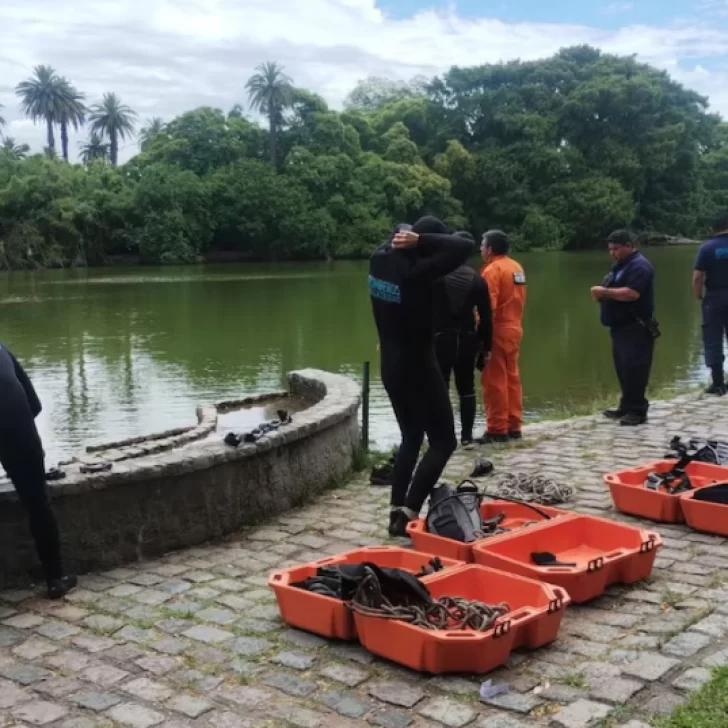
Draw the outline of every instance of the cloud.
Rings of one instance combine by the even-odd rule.
[[[609,15],[616,15],[625,13],[629,12],[633,10],[634,6],[632,2],[610,2],[604,9],[604,14]]]
[[[405,79],[417,74],[434,75],[452,66],[544,57],[567,45],[589,43],[614,53],[631,54],[666,70],[712,98],[717,109],[728,113],[728,77],[716,71],[699,71],[706,58],[728,63],[728,32],[696,22],[659,26],[627,25],[612,31],[578,24],[506,22],[494,17],[463,18],[452,9],[441,12],[425,10],[405,19],[390,18],[370,0],[193,0],[4,0],[0,28],[0,103],[9,125],[5,132],[40,150],[45,140],[42,126],[34,127],[20,117],[13,90],[16,83],[29,76],[34,66],[45,62],[70,79],[94,102],[106,91],[114,91],[144,119],[155,115],[168,119],[197,105],[212,105],[226,109],[245,100],[244,85],[258,63],[273,59],[283,64],[299,85],[319,92],[336,108],[359,79],[373,74]],[[122,150],[122,159],[136,152],[136,142],[128,141]],[[75,152],[79,136],[73,135],[70,146]]]

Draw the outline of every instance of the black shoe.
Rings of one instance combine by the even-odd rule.
[[[474,446],[474,441],[472,437],[468,437],[470,438],[463,438],[461,441],[461,447],[464,449],[470,449]]]
[[[619,420],[623,418],[626,413],[619,409],[606,409],[603,413],[606,418],[614,420]]]
[[[619,422],[621,426],[625,426],[632,427],[642,425],[647,422],[647,418],[645,415],[641,415],[634,413],[627,413],[621,418]]]
[[[523,439],[523,435],[521,431],[510,431],[508,435],[509,440],[518,441]]]
[[[726,395],[727,389],[725,384],[714,384],[709,387],[705,390],[705,394],[710,395],[720,396],[721,397]]]
[[[508,443],[509,439],[508,435],[504,434],[499,434],[487,433],[482,437],[477,439],[477,443],[481,445],[494,444],[501,444]]]
[[[48,582],[48,597],[52,600],[57,600],[62,598],[69,592],[77,586],[78,580],[75,575],[66,575],[57,580],[52,580]]]
[[[389,534],[390,538],[404,538],[409,537],[406,529],[410,519],[402,510],[398,509],[390,513]]]

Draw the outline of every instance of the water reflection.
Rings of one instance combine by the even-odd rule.
[[[285,372],[310,365],[359,378],[363,360],[372,360],[372,437],[380,444],[392,444],[397,434],[378,375],[376,341],[365,282],[366,262],[344,262],[336,264],[217,266],[195,268],[76,271],[53,271],[37,274],[17,273],[0,277],[0,313],[4,323],[1,337],[22,359],[34,379],[46,409],[39,419],[50,462],[80,451],[84,445],[143,434],[194,423],[196,404],[281,388]],[[601,281],[610,263],[603,254],[534,254],[519,256],[528,273],[529,291],[522,360],[526,410],[531,416],[557,409],[564,400],[583,402],[616,390],[607,332],[599,326],[596,306],[589,297],[589,287]],[[689,283],[693,249],[647,251],[657,268],[657,310],[665,334],[658,344],[653,381],[659,386],[692,381],[702,376],[699,348],[699,310],[690,297]]]

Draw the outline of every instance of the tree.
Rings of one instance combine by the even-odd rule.
[[[109,144],[104,141],[96,132],[92,132],[87,141],[79,144],[82,160],[84,164],[88,164],[94,160],[107,161],[109,157]]]
[[[0,147],[0,154],[1,154],[14,160],[20,160],[25,159],[30,151],[30,147],[26,144],[16,144],[14,137],[5,137],[2,144]]]
[[[3,116],[0,113],[0,136],[2,136],[2,132],[1,130],[4,125],[5,127],[6,122]],[[2,104],[0,104],[0,111],[4,108]]]
[[[408,82],[400,81],[375,76],[371,76],[359,82],[355,88],[348,95],[344,103],[346,109],[373,112],[392,102],[413,98],[427,95],[428,80],[422,76],[416,76]]]
[[[59,100],[57,115],[57,120],[60,125],[61,133],[62,154],[64,161],[68,162],[69,158],[68,153],[68,125],[72,126],[76,131],[85,123],[85,115],[87,110],[84,104],[84,95],[80,93],[65,79],[61,79],[62,83],[62,94]]]
[[[89,117],[91,124],[91,131],[96,133],[103,137],[108,137],[110,144],[110,159],[112,166],[116,166],[118,162],[118,147],[119,139],[123,140],[134,134],[134,125],[137,115],[131,108],[121,102],[115,93],[105,93],[102,102],[91,107]]]
[[[283,67],[273,62],[267,62],[257,67],[257,73],[250,78],[246,85],[251,106],[267,116],[269,124],[271,165],[276,168],[277,162],[277,134],[281,124],[284,110],[290,106],[293,95],[292,79],[285,75]]]
[[[166,126],[164,120],[159,117],[153,117],[147,121],[146,125],[140,130],[139,137],[140,148],[143,152],[149,145],[153,138],[164,132]]]
[[[69,87],[66,81],[57,75],[52,67],[44,65],[35,66],[32,78],[18,84],[16,88],[16,94],[21,100],[20,106],[23,113],[35,123],[40,120],[45,121],[47,129],[47,148],[54,152],[55,148],[54,123],[59,122],[62,108],[69,99]]]

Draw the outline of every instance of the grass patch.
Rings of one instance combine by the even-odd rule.
[[[687,703],[676,710],[671,717],[653,721],[653,725],[662,728],[723,728],[728,725],[728,667],[723,667],[716,670],[711,681],[690,697]]]
[[[558,682],[564,685],[575,688],[580,688],[578,689],[589,687],[585,676],[581,673],[570,673],[559,679]]]

